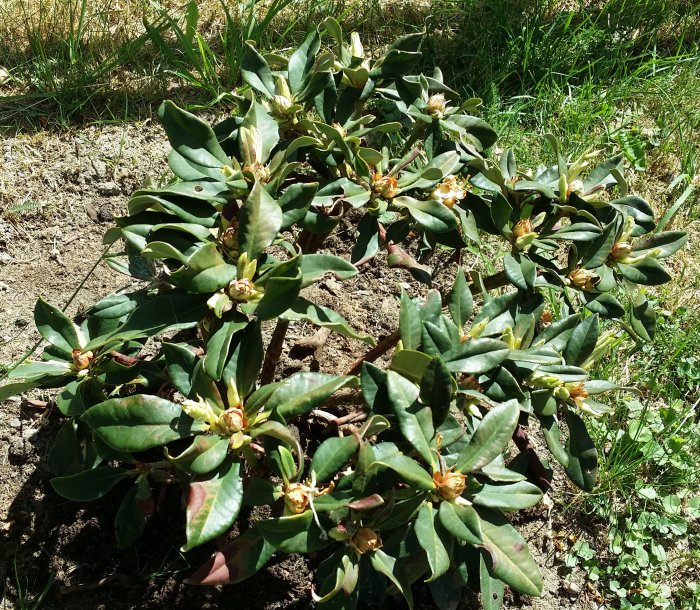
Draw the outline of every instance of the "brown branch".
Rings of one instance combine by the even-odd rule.
[[[543,492],[547,492],[551,487],[551,472],[548,472],[540,460],[534,447],[530,441],[525,429],[522,425],[518,425],[513,434],[513,440],[521,453],[526,453],[528,456],[528,473],[533,481]]]
[[[119,352],[112,350],[107,355],[113,358],[117,362],[122,365],[130,367],[135,365],[141,362],[141,359],[139,358],[128,356]]]
[[[364,356],[357,360],[345,374],[348,375],[354,375],[358,374],[364,362],[373,362],[383,355],[396,345],[400,339],[400,332],[398,329],[380,341],[377,345],[367,352]]]
[[[261,374],[261,385],[265,385],[272,382],[274,379],[277,367],[282,353],[284,341],[290,321],[279,318],[271,337],[270,342],[267,348]]]

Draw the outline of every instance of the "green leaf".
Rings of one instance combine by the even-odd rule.
[[[332,275],[338,280],[342,281],[353,277],[358,274],[357,268],[352,264],[337,256],[326,254],[306,254],[301,257],[302,284],[302,288],[311,285],[326,275]]]
[[[250,86],[267,98],[271,98],[275,93],[275,88],[274,81],[271,70],[267,62],[250,43],[245,42],[243,57],[241,63],[241,77],[244,83]]]
[[[330,308],[315,304],[303,298],[298,298],[280,317],[285,320],[294,321],[304,320],[323,327],[329,328],[334,331],[347,337],[360,340],[371,345],[375,343],[374,339],[368,335],[361,335],[351,328],[347,321],[341,316]]]
[[[481,596],[482,600],[483,610],[500,610],[503,601],[504,589],[504,583],[500,580],[491,577],[485,560],[483,554],[479,554],[479,561],[480,566],[479,573],[479,580]]]
[[[38,331],[43,338],[67,356],[71,355],[73,349],[81,347],[76,328],[72,321],[65,316],[60,310],[46,302],[40,297],[37,301],[34,310],[34,320]]]
[[[380,549],[370,553],[370,560],[374,570],[387,577],[397,588],[403,595],[406,600],[409,610],[413,610],[413,601],[410,581],[407,576],[401,564],[399,564],[395,558],[390,556]]]
[[[261,320],[271,319],[277,317],[288,309],[289,304],[294,302],[297,297],[302,286],[301,255],[296,256],[273,267],[260,278],[259,282],[264,288],[264,295],[254,310],[257,317]]]
[[[413,459],[398,452],[393,454],[376,458],[371,464],[371,466],[378,465],[388,468],[396,473],[407,483],[416,489],[426,491],[436,489],[431,475]]]
[[[286,420],[290,419],[308,412],[325,401],[334,393],[342,388],[357,385],[357,378],[353,376],[339,376],[316,372],[299,372],[281,382],[266,404],[266,409],[274,410]]]
[[[400,305],[400,315],[399,313],[401,339],[404,349],[409,350],[416,350],[420,347],[422,335],[422,320],[418,308],[402,287]]]
[[[462,506],[446,501],[442,501],[439,506],[439,518],[444,528],[453,536],[458,539],[473,545],[479,545],[483,542],[480,522],[477,512],[470,506]]]
[[[393,199],[392,204],[396,206],[406,208],[414,219],[422,226],[437,233],[443,233],[457,228],[457,219],[447,206],[435,200],[420,201],[408,196],[401,196]]]
[[[297,456],[297,461],[296,470],[298,473],[302,472],[304,465],[304,455],[298,437],[288,427],[281,423],[273,420],[268,420],[261,424],[255,426],[248,431],[252,438],[256,438],[260,436],[267,436],[280,441],[293,449]],[[282,465],[287,466],[291,466],[291,461],[288,460]],[[288,457],[281,451],[276,452],[283,455],[281,459]],[[291,468],[285,468],[285,470],[291,470]],[[282,447],[277,448],[282,450]]]
[[[578,366],[584,363],[594,350],[599,336],[599,328],[598,315],[594,314],[586,318],[577,326],[568,342],[563,355],[567,364]]]
[[[265,540],[258,528],[254,526],[235,538],[232,542],[225,545],[215,552],[211,559],[197,570],[194,574],[185,580],[185,584],[198,585],[210,585],[233,584],[249,578],[267,564],[275,550],[274,546]]]
[[[437,512],[429,503],[424,505],[419,509],[415,524],[415,533],[421,546],[425,551],[431,571],[431,576],[426,582],[431,582],[438,578],[448,570],[450,566],[450,558],[444,545],[440,537],[439,533],[442,528],[436,520],[437,516]]]
[[[357,226],[357,237],[351,253],[351,260],[354,264],[362,260],[368,260],[375,256],[379,250],[379,227],[377,219],[374,215],[367,213],[362,218]]]
[[[472,312],[473,306],[473,299],[472,294],[465,277],[464,269],[460,266],[457,271],[456,277],[448,298],[448,309],[455,324],[461,329],[469,318]]]
[[[310,471],[315,473],[317,482],[322,483],[332,478],[339,473],[357,451],[359,447],[359,440],[355,435],[329,438],[322,442],[314,454],[311,462]]]
[[[476,508],[480,517],[483,536],[483,548],[489,553],[491,561],[490,571],[494,576],[514,588],[524,593],[537,596],[541,595],[543,586],[542,578],[538,568],[530,553],[525,541],[501,513],[486,508]]]
[[[499,508],[505,510],[518,510],[532,507],[538,503],[542,497],[542,491],[536,486],[526,481],[515,482],[517,483],[503,484],[493,484],[487,483],[482,486],[480,490],[469,499],[475,504],[492,508]]]
[[[185,396],[189,398],[192,386],[192,378],[196,364],[199,360],[192,349],[187,344],[163,342],[162,348],[165,359],[167,373],[175,388]]]
[[[155,336],[170,331],[191,328],[197,325],[207,312],[206,300],[200,295],[175,292],[169,292],[155,297],[147,301],[132,312],[125,323],[112,334],[96,338],[88,343],[85,350],[93,350],[111,342],[124,341]]]
[[[661,264],[655,258],[646,258],[632,265],[628,264],[618,263],[617,268],[620,274],[626,279],[636,284],[649,285],[658,285],[666,283],[671,280],[671,276]]]
[[[264,353],[260,322],[256,321],[248,324],[246,328],[234,337],[234,349],[221,377],[226,380],[233,379],[240,396],[247,396],[254,388],[263,363]]]
[[[224,461],[228,454],[228,448],[229,442],[228,438],[224,438],[217,435],[199,435],[194,438],[192,444],[180,454],[176,456],[171,456],[166,446],[164,456],[179,468],[185,472],[192,474],[199,475],[206,474],[218,468]]]
[[[59,495],[70,500],[81,502],[94,500],[103,497],[119,482],[131,476],[127,469],[104,466],[95,468],[71,475],[62,477],[57,477],[50,480],[51,486]]]
[[[582,419],[568,408],[566,414],[567,425],[569,430],[569,436],[566,446],[566,451],[569,457],[569,461],[566,471],[571,480],[579,487],[585,491],[591,492],[595,486],[597,471],[597,450],[594,442],[590,436]]]
[[[460,372],[471,375],[484,373],[496,367],[507,358],[510,350],[507,344],[499,340],[483,338],[468,340],[449,350],[442,355],[448,369],[453,372]]]
[[[236,333],[245,328],[249,323],[246,317],[235,312],[231,319],[222,321],[221,325],[209,336],[206,349],[206,354],[203,360],[203,364],[204,370],[209,377],[216,381],[221,379],[224,369],[225,364],[229,354],[231,343]]]
[[[109,445],[115,449],[128,452],[139,451],[162,445],[174,440],[188,437],[207,428],[203,422],[193,420],[184,414],[180,406],[166,400],[150,395],[139,394],[123,398],[111,399],[88,409],[80,419],[85,422]]]
[[[283,216],[281,208],[260,183],[256,182],[239,213],[239,241],[241,252],[247,252],[249,261],[255,260],[267,247],[271,245],[281,228]]]
[[[414,383],[420,383],[426,370],[432,361],[432,357],[425,353],[408,349],[403,349],[396,352],[392,358],[390,368]]]
[[[320,46],[320,38],[317,31],[315,30],[308,34],[304,41],[294,52],[289,58],[288,67],[288,78],[291,91],[295,94],[301,91],[306,78],[313,68]]]
[[[651,341],[655,335],[657,316],[656,312],[651,304],[644,295],[640,293],[634,299],[630,312],[630,322],[633,329],[641,338],[647,341]]]
[[[517,400],[511,400],[495,407],[486,414],[479,424],[469,442],[460,454],[455,467],[459,472],[471,472],[479,469],[487,465],[502,453],[505,449],[512,436],[518,421],[520,410]]]
[[[457,384],[454,378],[443,361],[439,356],[435,356],[425,370],[422,378],[420,381],[420,397],[422,401],[433,409],[433,416],[437,421],[443,419],[447,414],[452,399],[457,391]],[[441,413],[441,417],[437,416]]]
[[[257,523],[257,527],[268,542],[281,551],[287,553],[302,553],[306,554],[320,550],[331,544],[333,540],[320,529],[314,518],[314,514],[310,509],[298,515],[262,520]]]
[[[187,551],[213,539],[226,532],[235,521],[241,506],[243,494],[243,483],[240,471],[240,462],[230,458],[220,467],[218,471],[207,477],[200,477],[193,479],[190,485],[187,509],[186,526],[187,541],[182,550]]]
[[[142,476],[125,496],[122,501],[115,517],[115,532],[119,549],[125,549],[135,542],[141,535],[143,531],[145,523],[145,517],[142,504],[148,501],[151,495],[147,477]]]
[[[390,404],[399,424],[400,429],[403,435],[411,444],[421,457],[431,466],[436,467],[435,457],[430,447],[430,442],[434,435],[432,420],[430,409],[418,403],[419,390],[414,383],[393,371],[389,371],[387,375],[387,387]]]
[[[634,241],[632,248],[632,256],[639,256],[654,252],[654,258],[664,258],[673,254],[685,245],[688,239],[688,233],[681,231],[668,231],[646,236]]]
[[[82,450],[77,421],[71,418],[64,423],[57,433],[48,455],[47,460],[47,466],[50,472],[57,476],[63,476],[72,475],[82,471],[84,467],[83,451]]]
[[[509,253],[504,256],[504,268],[507,276],[512,284],[521,290],[525,291],[532,290],[537,276],[537,269],[535,264],[527,258],[520,255],[514,255]]]
[[[166,100],[159,109],[159,116],[175,153],[189,165],[202,174],[220,180],[224,177],[220,168],[229,163],[229,158],[220,146],[215,134],[209,125],[192,114],[177,107],[172,101]]]
[[[214,243],[210,243],[201,247],[189,258],[184,266],[171,274],[172,283],[179,287],[195,293],[210,293],[226,286],[232,280],[236,278],[236,267],[225,262]]]
[[[318,189],[318,183],[295,183],[286,188],[280,197],[277,202],[282,211],[282,229],[287,229],[303,220]]]

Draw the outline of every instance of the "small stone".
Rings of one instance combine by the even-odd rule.
[[[562,587],[565,592],[570,595],[578,596],[581,592],[581,587],[569,581],[564,581]]]
[[[10,427],[15,428],[20,428],[21,426],[21,422],[18,418],[14,417],[16,418],[11,418],[8,423]]]
[[[97,213],[97,217],[100,222],[110,222],[114,220],[114,215],[108,206],[103,206]]]
[[[22,462],[28,460],[28,452],[26,443],[20,438],[14,438],[10,440],[8,448],[8,455],[9,459],[15,462]]]
[[[85,205],[85,210],[87,214],[93,222],[98,222],[98,217],[97,212],[94,207],[91,204],[87,203]]]
[[[102,195],[107,196],[113,196],[120,195],[121,191],[118,185],[114,182],[106,182],[97,186],[97,192]]]
[[[22,432],[22,436],[24,439],[32,441],[37,435],[38,431],[38,429],[34,428],[25,428]]]

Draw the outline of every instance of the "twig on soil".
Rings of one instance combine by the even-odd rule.
[[[355,363],[346,371],[345,375],[355,375],[359,373],[364,362],[373,362],[383,355],[396,345],[400,339],[400,331],[397,329],[379,342],[376,346],[371,349],[362,357],[355,361]]]
[[[106,587],[117,587],[131,589],[137,587],[137,584],[133,582],[131,578],[124,574],[117,573],[93,582],[77,585],[59,587],[59,595],[68,595],[87,591],[91,591]]]

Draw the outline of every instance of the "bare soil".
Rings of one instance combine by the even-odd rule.
[[[211,556],[213,544],[184,555],[178,550],[185,538],[181,494],[173,488],[163,489],[157,513],[149,519],[143,538],[131,549],[118,552],[112,526],[121,490],[88,505],[62,500],[49,486],[45,458],[63,417],[56,411],[38,409],[15,397],[0,405],[0,566],[5,594],[0,608],[25,607],[19,597],[37,598],[46,585],[50,587],[41,607],[74,609],[199,608],[245,607],[269,610],[309,606],[313,559],[280,556],[252,579],[231,587],[201,588],[182,585],[182,580]],[[65,306],[103,249],[101,238],[114,216],[124,214],[127,198],[148,177],[166,173],[167,141],[158,125],[147,123],[112,126],[94,126],[61,133],[46,132],[5,138],[2,142],[3,162],[0,173],[0,366],[9,366],[38,341],[31,315],[37,297],[42,295],[58,306]],[[391,273],[381,261],[366,265],[355,279],[342,284],[330,278],[309,291],[309,298],[335,309],[357,329],[380,339],[393,331],[398,322],[397,298],[402,284],[414,294],[426,290],[402,273]],[[534,610],[597,608],[580,577],[566,575],[553,541],[564,525],[551,519],[546,504],[519,516],[517,525],[530,544],[545,577],[545,595],[538,599],[508,593],[507,607]],[[305,368],[340,373],[366,351],[366,345],[331,334],[319,359],[293,347],[317,329],[302,322],[291,326],[278,374],[284,376]],[[66,311],[73,315],[131,280],[101,264],[88,278]],[[347,254],[354,239],[349,221],[326,244],[330,251]],[[416,587],[417,608],[435,608],[427,587]],[[465,595],[459,608],[477,608],[474,596]],[[570,534],[587,535],[582,523],[569,526]],[[50,395],[34,393],[31,398],[49,400]],[[582,592],[567,597],[566,590],[576,591],[576,583]],[[596,535],[589,534],[592,546]]]

